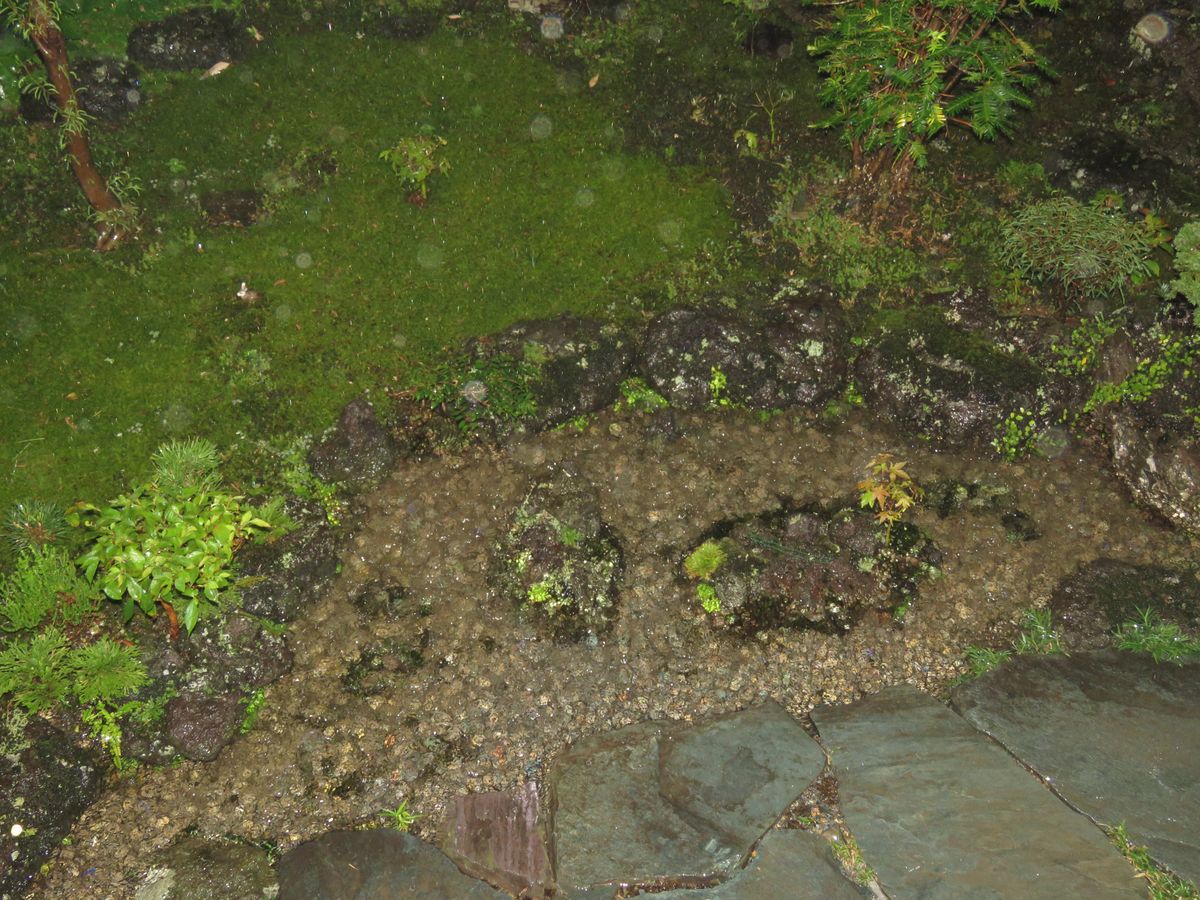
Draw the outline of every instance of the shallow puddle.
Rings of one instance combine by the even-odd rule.
[[[257,728],[208,765],[189,763],[124,779],[86,814],[50,876],[43,896],[66,897],[129,892],[160,850],[185,828],[288,848],[331,828],[378,823],[378,812],[403,800],[421,816],[413,831],[435,840],[448,802],[459,793],[506,787],[540,775],[565,746],[586,736],[651,718],[689,719],[750,706],[770,696],[799,717],[819,703],[844,701],[904,680],[939,694],[963,671],[961,657],[967,645],[1009,646],[1022,611],[1048,598],[1056,583],[1081,564],[1105,555],[1134,563],[1187,564],[1190,543],[1138,511],[1116,488],[1092,449],[1073,443],[1058,458],[1015,465],[932,452],[900,442],[859,417],[831,425],[785,415],[764,423],[748,414],[725,411],[680,417],[672,429],[659,420],[599,416],[583,431],[548,432],[501,451],[481,450],[404,466],[368,498],[369,517],[345,555],[338,585],[289,631],[296,661],[291,675],[270,688]],[[1030,541],[1012,537],[997,509],[959,510],[943,518],[926,505],[910,519],[931,535],[944,554],[941,577],[926,582],[902,625],[878,617],[841,636],[779,630],[748,639],[714,631],[680,569],[681,560],[714,522],[798,503],[849,500],[868,460],[881,449],[896,452],[919,482],[953,479],[1009,489],[1008,507],[1025,513],[1041,536]],[[625,548],[620,617],[612,633],[593,645],[555,643],[487,587],[491,549],[531,485],[558,470],[596,486],[605,518]],[[369,616],[351,602],[368,584],[403,585],[388,613]]]

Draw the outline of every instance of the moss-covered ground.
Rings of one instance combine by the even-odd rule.
[[[4,149],[15,177],[4,189],[0,277],[0,402],[5,424],[0,433],[0,508],[22,498],[102,499],[142,472],[154,447],[169,437],[201,433],[228,450],[242,443],[322,430],[348,399],[365,392],[386,409],[388,388],[412,384],[444,345],[530,317],[617,309],[634,283],[727,239],[732,226],[721,189],[707,170],[672,164],[649,152],[630,152],[609,104],[591,95],[584,80],[523,51],[510,23],[478,27],[450,21],[419,42],[388,39],[341,27],[273,34],[246,59],[210,80],[193,73],[147,77],[145,107],[120,131],[96,131],[101,162],[142,182],[146,229],[137,245],[101,257],[91,250],[67,173],[43,165],[55,152],[51,133],[16,125],[4,128]],[[379,152],[422,131],[443,137],[449,172],[430,178],[428,205],[417,207]],[[205,227],[197,200],[204,191],[266,186],[270,214],[251,228]],[[336,161],[337,173],[297,184],[298,159],[315,154]],[[252,305],[234,297],[242,281],[265,297]],[[63,203],[77,207],[64,216],[53,213]]]

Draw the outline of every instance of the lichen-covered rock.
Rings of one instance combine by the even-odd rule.
[[[207,762],[216,759],[221,750],[235,735],[245,712],[239,699],[235,694],[212,696],[185,694],[173,698],[166,704],[166,730],[172,744],[181,756],[193,760]]]
[[[292,654],[285,635],[267,630],[261,621],[236,611],[226,615],[202,621],[184,643],[188,669],[181,676],[190,688],[220,693],[231,692],[245,693],[272,683],[291,670]]]
[[[1176,424],[1163,420],[1151,424],[1146,421],[1149,417],[1126,408],[1113,410],[1108,416],[1107,429],[1113,470],[1128,489],[1137,503],[1161,515],[1178,527],[1200,533],[1200,445],[1194,435],[1179,434]]]
[[[229,840],[212,840],[186,833],[183,837],[155,855],[155,864],[144,876],[133,900],[197,900],[201,898],[235,897],[246,898],[275,896],[277,880],[266,852],[258,847]]]
[[[751,310],[707,309],[679,309],[662,314],[650,324],[644,338],[644,370],[652,386],[678,408],[700,409],[715,405],[734,404],[754,409],[821,406],[839,392],[845,380],[848,336],[845,323],[836,302],[815,288],[787,287],[767,308]]]
[[[312,447],[308,455],[308,462],[313,474],[325,481],[339,483],[353,491],[362,491],[377,485],[389,473],[396,461],[395,449],[387,432],[378,422],[372,405],[362,397],[349,402],[343,410],[335,427],[319,442]]]
[[[894,616],[917,598],[917,580],[940,562],[940,551],[914,527],[901,523],[893,526],[890,539],[866,512],[848,507],[826,510],[815,506],[769,514],[715,529],[708,542],[720,550],[708,571],[698,571],[692,556],[684,566],[691,578],[700,577],[701,599],[706,598],[715,623],[749,634],[776,627],[802,628],[837,634],[846,632],[872,611]]]
[[[876,318],[876,332],[855,363],[856,384],[873,412],[895,423],[907,436],[926,438],[936,447],[947,450],[990,446],[1000,424],[1017,409],[1037,409],[1045,379],[1040,369],[1025,356],[1002,349],[980,334],[969,332],[950,323],[941,311],[930,306],[908,311],[885,311]]]
[[[87,114],[104,121],[115,121],[125,118],[141,105],[142,98],[139,75],[135,66],[128,62],[109,58],[73,60],[71,67],[71,73],[78,95],[79,105]],[[19,103],[21,117],[32,122],[49,122],[55,118],[55,106],[52,99],[35,97],[31,94],[22,94]]]
[[[540,426],[550,426],[609,407],[618,399],[620,383],[635,375],[635,348],[631,336],[618,326],[591,319],[567,316],[519,323],[478,345],[522,359],[536,367],[538,374],[533,387],[537,409],[533,421]]]
[[[0,861],[0,897],[21,897],[41,867],[59,847],[79,817],[103,790],[106,767],[100,754],[77,747],[65,734],[41,719],[35,719],[18,730],[16,720],[0,718],[0,738],[4,751],[0,756]]]
[[[612,625],[617,613],[617,595],[622,568],[622,550],[602,519],[594,490],[577,479],[563,473],[534,487],[515,512],[511,526],[498,543],[492,566],[492,583],[498,594],[511,600],[563,639],[576,639],[603,634]]]
[[[235,60],[241,56],[249,46],[250,38],[231,11],[194,8],[171,15],[159,21],[140,24],[132,30],[127,43],[127,56],[147,69],[171,70],[206,69],[218,62]]]

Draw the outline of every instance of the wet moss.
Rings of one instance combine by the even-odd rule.
[[[731,230],[720,189],[705,172],[626,152],[611,117],[593,97],[567,89],[559,71],[518,51],[507,34],[444,27],[418,43],[340,30],[272,34],[255,52],[214,79],[200,80],[192,73],[147,78],[145,106],[123,131],[97,134],[101,155],[142,181],[146,227],[141,243],[105,257],[54,247],[87,240],[81,217],[45,224],[32,254],[25,228],[37,206],[5,201],[0,243],[22,250],[1,264],[0,299],[6,325],[0,337],[0,400],[9,416],[0,443],[0,463],[13,474],[0,489],[0,508],[25,495],[63,500],[103,497],[129,478],[124,460],[145,458],[164,438],[200,433],[238,454],[243,438],[319,431],[351,397],[367,393],[388,414],[387,390],[417,383],[442,347],[470,335],[493,332],[521,318],[620,309],[638,276],[691,257],[706,241],[723,241]],[[248,229],[205,227],[197,201],[205,190],[267,188],[297,159],[315,154],[336,160],[336,173],[269,194],[266,215]],[[432,177],[427,206],[414,206],[378,152],[423,129],[445,137],[450,173]],[[263,296],[251,307],[239,306],[234,297],[242,281]],[[57,165],[49,141],[40,141],[46,166]]]

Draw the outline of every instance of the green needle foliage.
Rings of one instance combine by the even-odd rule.
[[[927,165],[927,142],[951,123],[966,127],[982,140],[1011,134],[1015,110],[1032,105],[1028,94],[1040,75],[1050,72],[1045,60],[1005,20],[1033,9],[1057,11],[1059,0],[856,0],[834,6],[833,18],[808,48],[811,54],[820,58],[819,69],[826,77],[820,97],[833,111],[819,126],[840,128],[854,154],[856,177],[872,179],[891,171],[899,188],[914,168]]]
[[[36,629],[47,617],[65,624],[76,624],[95,609],[95,591],[79,574],[66,551],[60,548],[46,547],[24,552],[19,556],[12,572],[0,579],[0,631],[10,632]]]

